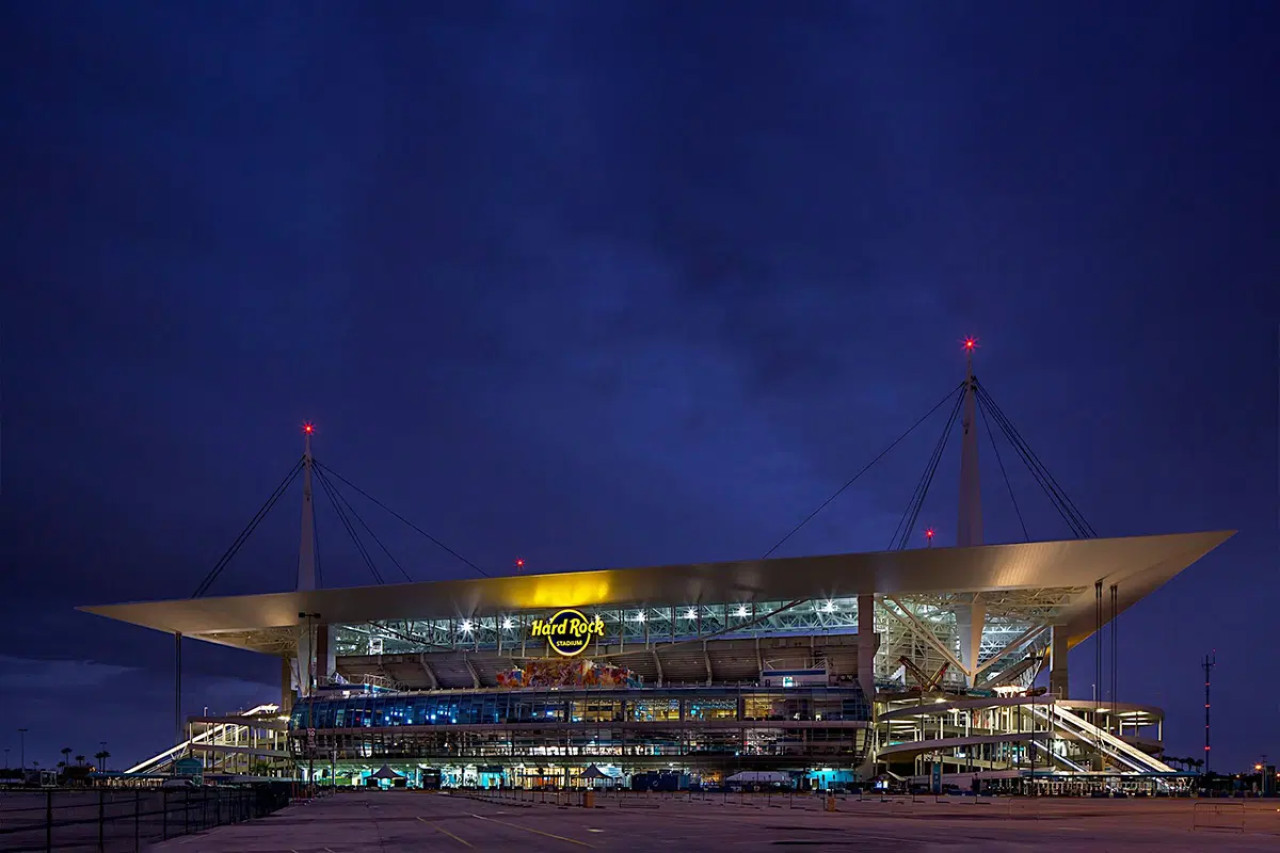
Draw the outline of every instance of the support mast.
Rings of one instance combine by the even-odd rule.
[[[976,381],[973,371],[973,351],[977,343],[972,337],[964,341],[967,374],[962,415],[962,438],[958,530],[956,543],[958,547],[969,547],[983,544],[983,528],[978,453],[978,432],[976,428]]]
[[[309,423],[304,426],[303,487],[303,499],[301,519],[301,534],[298,569],[297,590],[301,591],[314,590],[316,585],[314,515],[312,481],[313,459],[311,448],[311,437],[314,427]]]
[[[964,340],[967,373],[962,414],[962,436],[957,547],[971,547],[983,545],[981,496],[978,457],[978,432],[976,426],[976,380],[973,370],[973,352],[977,341],[971,337]],[[974,687],[986,611],[980,594],[974,593],[972,603],[956,608],[956,627],[959,638],[961,658],[968,687]]]
[[[315,427],[308,422],[304,425],[303,492],[297,587],[297,591],[310,591],[316,588],[314,508],[312,485],[313,458],[311,447],[311,437]],[[299,698],[311,695],[316,646],[314,626],[309,620],[299,628],[296,657],[296,663],[292,668]]]

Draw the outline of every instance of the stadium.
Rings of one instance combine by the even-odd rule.
[[[1188,778],[1163,762],[1163,712],[1156,707],[1069,696],[1068,651],[1089,642],[1103,673],[1102,628],[1232,535],[1231,530],[1099,539],[971,372],[945,399],[951,412],[891,549],[881,552],[537,574],[341,588],[315,588],[313,483],[354,514],[338,485],[355,486],[313,458],[310,446],[265,508],[268,512],[295,477],[303,481],[303,518],[297,590],[222,598],[199,594],[189,599],[83,607],[87,612],[168,633],[183,640],[216,643],[280,658],[281,695],[247,712],[178,720],[175,747],[128,770],[135,775],[165,774],[194,757],[205,775],[271,775],[350,785],[675,788],[766,784],[805,788],[887,785],[1079,792],[1117,787],[1154,793],[1185,787]],[[977,421],[978,406],[1005,435],[1077,535],[1067,540],[983,545]],[[948,436],[961,432],[960,495],[956,547],[906,547]]]

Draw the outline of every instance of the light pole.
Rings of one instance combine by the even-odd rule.
[[[313,621],[321,618],[319,613],[300,612],[298,617],[306,620],[308,659],[307,663],[308,715],[307,749],[309,761],[308,781],[313,795],[315,790],[315,731],[314,696],[316,684],[315,667],[315,651],[314,644]]]
[[[101,769],[104,773],[106,770],[106,759],[105,754],[107,751],[107,742],[104,740],[100,742],[101,749],[104,754],[104,758],[102,760],[102,765]]]
[[[25,733],[29,730],[26,728],[19,728],[18,731],[20,735],[20,749],[21,765],[20,769],[25,773]]]

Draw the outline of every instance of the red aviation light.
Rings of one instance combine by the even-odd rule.
[[[515,564],[517,569],[521,569],[524,567],[525,561],[521,558],[516,558]]]
[[[304,432],[307,434],[312,434],[314,431],[314,426],[310,423],[306,423],[303,427]]]
[[[963,343],[964,347],[967,351],[971,351],[976,348],[976,338],[971,336],[964,339]]]
[[[933,528],[929,528],[925,532],[925,536],[929,539],[933,539],[935,532]]]

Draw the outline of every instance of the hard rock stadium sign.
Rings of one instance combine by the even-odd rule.
[[[604,636],[604,621],[598,616],[593,619],[587,617],[579,611],[571,609],[564,609],[545,620],[539,619],[532,622],[530,626],[530,637],[546,637],[550,649],[562,656],[571,657],[578,655],[587,649],[593,636]]]

